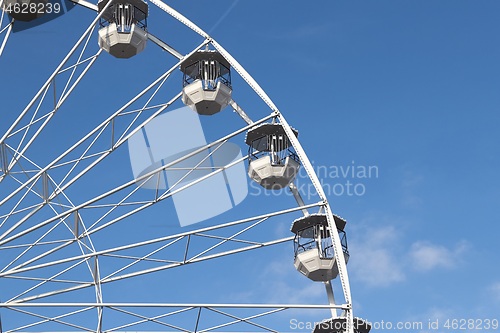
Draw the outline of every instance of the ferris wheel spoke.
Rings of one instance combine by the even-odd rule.
[[[98,8],[96,4],[89,2],[85,0],[70,0],[73,2],[79,5],[88,9],[90,9],[97,12]]]
[[[184,56],[179,52],[171,46],[154,35],[150,32],[148,32],[148,40],[152,41],[154,43],[158,46],[165,51],[169,53],[179,60],[184,58]]]
[[[15,274],[19,274],[44,269],[48,267],[99,257],[118,255],[132,249],[137,249],[144,248],[146,252],[149,247],[154,246],[164,249],[177,243],[183,240],[183,251],[174,253],[172,259],[166,261],[175,266],[198,262],[216,257],[212,255],[200,257],[199,253],[205,254],[208,252],[203,247],[203,243],[208,248],[216,249],[211,243],[207,243],[205,239],[210,238],[221,239],[228,242],[233,241],[235,237],[224,236],[225,230],[229,230],[237,226],[243,226],[254,221],[266,221],[274,217],[285,215],[300,211],[301,207],[297,207],[225,223],[192,231],[167,236],[146,241],[133,243],[117,247],[62,259],[49,261],[41,264],[25,267],[28,265],[20,265],[0,273],[0,277]],[[275,240],[266,240],[260,239],[237,241],[233,242],[242,247],[238,248],[233,251],[246,251],[289,241],[291,237]],[[318,207],[323,204],[317,203],[306,206],[308,208]],[[140,258],[148,259],[151,255],[147,254]],[[223,256],[228,254],[223,252],[216,256]],[[198,249],[197,253],[193,253],[194,249]],[[247,226],[243,230],[249,230]],[[49,250],[48,255],[53,254]],[[236,233],[240,234],[243,232],[239,231]],[[138,259],[136,258],[127,258],[130,259]],[[200,241],[199,245],[196,241]],[[35,261],[31,261],[30,265]],[[155,252],[155,250],[148,253]]]
[[[232,99],[229,103],[233,110],[235,112],[249,125],[254,123],[250,117],[248,115],[243,109],[240,105],[239,105],[233,100]]]
[[[64,279],[60,279],[54,278],[48,279],[45,277],[39,277],[19,276],[6,276],[6,278],[16,280],[24,280],[42,282],[46,281],[49,282],[54,282],[64,284],[80,284],[88,282],[86,281],[72,280]],[[12,299],[18,298],[20,296],[17,296]]]

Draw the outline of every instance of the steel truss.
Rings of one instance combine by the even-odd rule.
[[[132,318],[130,323],[111,328],[106,332],[115,332],[122,333],[129,332],[124,330],[133,328],[145,322],[151,322],[161,328],[161,332],[216,332],[222,329],[236,329],[231,332],[280,332],[257,322],[261,319],[274,316],[288,310],[317,310],[334,308],[345,310],[345,306],[323,305],[281,304],[267,304],[263,305],[253,304],[191,304],[173,303],[169,304],[121,303],[103,303],[99,304],[85,303],[39,303],[35,304],[4,304],[0,306],[15,311],[36,316],[40,319],[38,323],[27,325],[21,329],[28,329],[42,322],[54,321],[66,326],[89,332],[92,329],[85,327],[80,327],[66,323],[64,319],[78,313],[89,311],[96,308],[102,308],[108,311],[118,312]],[[72,313],[51,318],[29,312],[29,308],[55,308],[76,308]],[[144,310],[158,309],[157,314],[153,317],[140,313]],[[185,323],[182,326],[176,323],[176,318],[182,316],[181,321]],[[193,320],[186,323],[185,316],[190,316]],[[141,332],[135,330],[132,332]]]
[[[158,324],[162,331],[170,329],[176,332],[212,332],[234,327],[241,332],[239,325],[244,324],[260,331],[277,332],[255,320],[288,310],[328,309],[335,314],[339,309],[347,319],[347,332],[353,332],[352,302],[344,256],[329,203],[307,155],[283,115],[265,92],[243,67],[219,44],[190,20],[160,0],[150,0],[153,4],[201,36],[205,40],[184,56],[169,45],[150,33],[148,39],[175,57],[176,63],[109,117],[45,166],[41,166],[27,156],[28,150],[98,59],[101,50],[88,56],[88,46],[100,14],[89,26],[28,105],[0,139],[0,186],[7,186],[9,193],[0,198],[0,251],[10,254],[8,263],[0,268],[0,279],[27,282],[25,289],[10,293],[8,300],[2,295],[1,308],[38,320],[12,328],[5,332],[25,332],[50,322],[78,331],[102,332],[105,313],[118,312],[126,317],[121,325],[106,328],[105,332],[121,332],[147,322]],[[339,270],[343,301],[336,305],[328,283],[330,305],[234,304],[154,304],[104,303],[102,285],[240,253],[289,242],[293,237],[256,239],[254,234],[246,236],[252,230],[265,227],[275,218],[295,213],[308,214],[313,208],[326,213]],[[201,152],[210,150],[207,159],[229,140],[240,137],[254,126],[273,119],[279,122],[285,130],[319,198],[319,202],[305,203],[292,183],[290,187],[298,206],[243,218],[196,230],[142,241],[132,241],[105,249],[96,249],[92,241],[93,237],[117,226],[128,218],[243,161],[245,157],[223,166],[217,166],[206,176],[182,185],[178,182],[166,189],[161,188],[158,181],[166,170],[175,170],[177,164]],[[147,124],[174,104],[182,94],[172,92],[169,101],[156,102],[170,77],[190,55],[208,45],[218,51],[270,109],[269,115],[255,121],[234,101],[229,104],[246,125],[192,152],[143,175],[95,195],[82,202],[74,202],[67,193],[73,185],[82,180]],[[61,295],[76,295],[89,288],[94,290],[94,302],[83,300],[77,303],[34,302],[40,300],[52,300]],[[98,317],[93,327],[78,324],[70,318],[95,311]],[[195,316],[182,326],[164,321],[186,313]],[[141,185],[157,179],[156,190],[147,195],[139,191]],[[93,4],[80,0],[74,2],[92,10],[98,9]],[[223,320],[213,324],[210,315],[216,314]],[[0,55],[12,25],[7,25],[1,32],[7,32]],[[112,269],[104,269],[111,260],[114,264]],[[153,315],[144,310],[161,309]],[[57,309],[54,313],[44,313],[45,309]],[[194,171],[195,166],[184,178]]]

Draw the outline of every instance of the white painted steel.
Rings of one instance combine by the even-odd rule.
[[[176,58],[175,64],[118,110],[45,166],[39,166],[25,154],[97,60],[101,50],[89,57],[84,56],[94,28],[99,19],[98,15],[28,105],[0,139],[0,183],[8,177],[13,177],[18,185],[0,198],[0,206],[10,204],[12,208],[0,216],[0,250],[26,249],[0,269],[0,278],[30,279],[27,274],[54,268],[54,274],[33,287],[33,291],[48,282],[73,283],[69,287],[32,294],[22,293],[0,304],[0,309],[7,309],[37,318],[42,322],[56,322],[78,331],[101,332],[105,311],[117,311],[132,318],[108,332],[122,332],[135,324],[151,321],[175,331],[192,331],[164,322],[165,318],[189,311],[210,312],[223,316],[228,320],[201,331],[211,332],[244,322],[249,323],[260,330],[274,332],[272,328],[256,323],[254,319],[292,309],[330,309],[333,315],[342,309],[347,319],[349,333],[354,333],[351,293],[344,255],[330,205],[309,159],[283,114],[256,81],[231,54],[194,23],[160,0],[149,0],[158,8],[201,36],[204,40],[185,56],[151,33],[147,38]],[[283,127],[320,200],[316,203],[306,204],[293,182],[288,185],[298,205],[285,210],[273,211],[271,206],[267,214],[247,217],[215,226],[105,249],[94,249],[91,237],[160,202],[246,159],[237,160],[181,187],[161,191],[159,186],[151,199],[134,199],[140,182],[146,182],[172,166],[208,148],[215,148],[255,126],[272,119],[279,122]],[[272,218],[298,212],[307,215],[312,208],[318,208],[326,214],[339,275],[343,300],[336,305],[331,284],[326,283],[328,304],[233,304],[129,303],[105,303],[101,285],[188,265],[289,242],[294,238],[264,239],[242,238],[246,233],[262,225],[267,225]],[[150,104],[160,89],[170,78],[172,73],[192,54],[205,47],[211,47],[218,51],[241,77],[270,109],[269,115],[255,121],[235,102],[228,98],[227,102],[245,123],[241,128],[158,168],[75,205],[66,193],[71,185],[82,180],[144,126],[167,109],[182,96],[179,91],[167,102],[161,105]],[[54,108],[45,113],[40,107],[56,77],[64,73],[70,73],[65,88],[58,97]],[[39,302],[59,295],[70,294],[88,288],[95,289],[96,303]],[[91,328],[78,326],[65,321],[68,316],[87,311],[96,311],[97,325]],[[62,279],[60,275],[80,265],[87,266],[91,279],[76,282]],[[129,264],[119,266],[112,272],[102,277],[100,273],[100,261],[111,259],[129,259]],[[185,244],[185,250],[177,257],[157,259],[153,255],[177,244]],[[62,225],[73,231],[73,238],[46,241],[46,236]],[[91,221],[82,221],[81,212],[95,208],[106,209],[105,213]],[[261,313],[246,318],[229,313],[229,309],[262,309]],[[17,174],[23,174],[16,167],[20,159],[25,159],[34,166],[34,170],[24,171],[24,181],[17,180]],[[50,259],[52,255],[76,245],[82,254]],[[44,308],[58,308],[69,309],[65,315],[46,316],[36,311]],[[121,117],[132,115],[132,119],[124,131],[115,131],[114,122]],[[44,245],[51,248],[25,261],[24,256],[32,247]],[[25,237],[45,229],[50,228],[33,243],[24,245],[17,243]],[[219,240],[216,244],[192,251],[193,245],[205,239]],[[67,167],[68,173],[58,182],[51,177],[53,170]],[[139,313],[142,309],[161,308],[165,312],[153,316]],[[34,220],[45,207],[53,210],[53,217]],[[144,96],[149,99],[142,108],[130,111],[130,107]],[[71,0],[84,7],[96,11],[98,7],[84,0]],[[96,152],[92,150],[105,137],[109,143],[106,148]],[[15,332],[28,332],[34,324],[20,325]],[[144,111],[155,110],[143,121],[137,121]],[[26,198],[39,195],[39,202],[28,204]],[[79,48],[83,49],[73,64],[67,65]],[[223,245],[230,243],[239,246],[231,250],[224,250]],[[18,126],[27,116],[33,119],[28,125]],[[229,236],[218,232],[236,227]],[[150,269],[139,268],[141,263],[154,264]],[[35,188],[43,181],[43,190],[40,195]],[[35,133],[31,137],[26,133],[33,127]],[[130,255],[129,250],[138,250],[137,255]],[[154,245],[145,253],[138,251]],[[82,66],[83,70],[78,75],[76,69]],[[0,49],[0,54],[5,46],[6,38]],[[201,323],[199,314],[195,326]],[[119,207],[121,213],[112,215]],[[10,34],[11,26],[4,31]],[[19,136],[19,140],[10,141]]]

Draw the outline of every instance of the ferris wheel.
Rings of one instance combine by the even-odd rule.
[[[370,323],[354,316],[347,267],[349,256],[344,219],[333,212],[312,165],[299,140],[299,128],[292,127],[268,95],[232,55],[200,27],[161,0],[101,0],[97,5],[86,1],[0,0],[0,66],[7,66],[2,57],[17,29],[26,29],[56,18],[75,7],[96,14],[71,48],[23,109],[19,110],[0,138],[0,324],[1,332],[290,332],[289,317],[303,315],[315,321],[309,330],[316,333],[337,332],[370,332]],[[260,269],[282,248],[288,250],[288,264],[303,283],[324,285],[324,300],[311,303],[271,300],[256,289],[252,298],[230,296],[231,282],[241,291],[259,276]],[[87,111],[93,117],[88,123],[72,122],[64,131],[54,132],[55,123],[72,109],[89,110],[94,107],[85,93],[85,79],[89,74],[101,81],[103,95],[124,103],[114,109]],[[148,63],[148,52],[155,48],[164,54],[164,62],[148,65],[156,75],[150,82],[139,79],[131,89],[108,83],[113,73],[134,71],[128,63]],[[160,23],[168,19],[170,24],[190,32],[192,39],[181,44],[173,33],[163,36]],[[187,303],[177,289],[196,289],[202,280],[206,295],[185,297],[196,301]],[[302,194],[297,182],[306,182],[312,193]],[[91,72],[102,61],[101,69],[117,66],[118,70]],[[220,283],[210,275],[227,277]],[[232,299],[249,299],[238,303]]]

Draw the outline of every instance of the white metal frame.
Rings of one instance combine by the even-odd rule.
[[[43,168],[26,156],[26,152],[57,112],[100,55],[101,50],[90,56],[84,56],[94,28],[99,19],[98,15],[39,91],[0,140],[0,185],[9,178],[17,186],[0,200],[0,206],[8,211],[0,216],[0,250],[22,249],[21,253],[0,270],[0,278],[34,280],[36,284],[29,290],[1,303],[0,307],[39,318],[41,322],[56,322],[79,331],[102,332],[103,311],[118,311],[137,319],[106,332],[122,331],[142,321],[156,322],[177,332],[210,332],[243,322],[253,325],[261,331],[275,332],[270,328],[254,323],[253,319],[291,309],[330,309],[333,316],[341,309],[347,320],[347,332],[353,333],[352,303],[348,276],[340,240],[336,230],[333,214],[320,182],[304,150],[283,115],[265,92],[252,77],[225,49],[194,23],[160,0],[150,0],[150,2],[201,36],[205,40],[185,56],[150,33],[149,39],[176,58],[178,62],[107,119]],[[298,205],[288,209],[226,222],[216,226],[107,249],[94,249],[91,236],[205,179],[205,177],[179,187],[173,186],[166,190],[157,189],[149,199],[136,198],[139,183],[159,178],[161,173],[193,155],[208,148],[216,149],[229,140],[270,119],[277,119],[285,130],[320,199],[317,203],[305,204],[294,185],[289,185]],[[242,238],[249,230],[260,227],[274,217],[299,212],[307,215],[313,207],[326,213],[339,270],[339,277],[342,288],[343,302],[336,305],[330,282],[326,284],[329,305],[243,304],[104,304],[101,285],[117,281],[292,241],[292,237],[262,240]],[[65,193],[70,186],[78,181],[122,145],[141,128],[179,99],[180,92],[165,103],[153,106],[152,100],[179,65],[193,53],[209,44],[226,58],[232,67],[267,105],[271,111],[269,115],[254,122],[234,100],[229,104],[247,125],[195,151],[144,175],[75,205]],[[96,303],[34,303],[34,301],[93,287],[96,295]],[[199,312],[194,327],[182,328],[160,321],[167,317],[193,310]],[[97,326],[93,328],[77,326],[65,321],[75,313],[97,310]],[[217,313],[232,320],[199,331],[201,311]],[[68,281],[59,277],[64,273],[82,265],[91,272],[88,278],[81,281]],[[111,259],[118,261],[122,260],[124,264],[106,276],[101,276],[99,261]],[[184,244],[185,250],[173,257],[158,259],[155,254],[167,250],[174,244]],[[49,277],[37,279],[29,275],[34,272],[61,265],[65,268]],[[74,234],[66,239],[48,240],[47,236],[54,230],[63,226]],[[72,285],[65,288],[29,295],[34,290],[52,282]],[[264,312],[248,317],[233,316],[226,309],[259,309]],[[76,245],[82,254],[68,256],[64,259],[50,260],[51,256]],[[43,308],[66,308],[72,310],[65,314],[52,317],[35,312]],[[118,117],[130,119],[124,131],[116,131],[113,124]],[[139,313],[141,309],[162,308],[166,312],[152,317]],[[88,210],[104,210],[97,218],[84,222],[84,216]],[[53,211],[53,216],[33,222],[38,213],[48,208]],[[32,248],[47,246],[52,248],[30,258],[27,254]],[[55,88],[55,78],[66,74],[66,82],[62,91]],[[245,159],[221,166],[206,176],[210,177]],[[96,6],[84,0],[73,1],[89,9],[97,10]],[[31,324],[18,327],[10,332],[24,332],[38,324]],[[46,106],[50,89],[53,89],[55,105]],[[37,235],[36,241],[23,244],[18,242],[33,234]],[[236,225],[240,229],[229,236],[221,232]],[[148,96],[148,102],[141,107],[134,107],[138,99]],[[147,269],[134,269],[138,263],[147,263],[152,266]],[[93,148],[103,141],[109,144],[98,152]],[[230,243],[235,246],[232,250],[223,250],[221,246]],[[66,170],[63,177],[53,176],[55,171]],[[134,256],[123,253],[132,248],[139,254]],[[202,242],[209,239],[217,242],[208,246]],[[0,54],[8,37],[9,27]],[[193,254],[194,244],[199,244]]]

